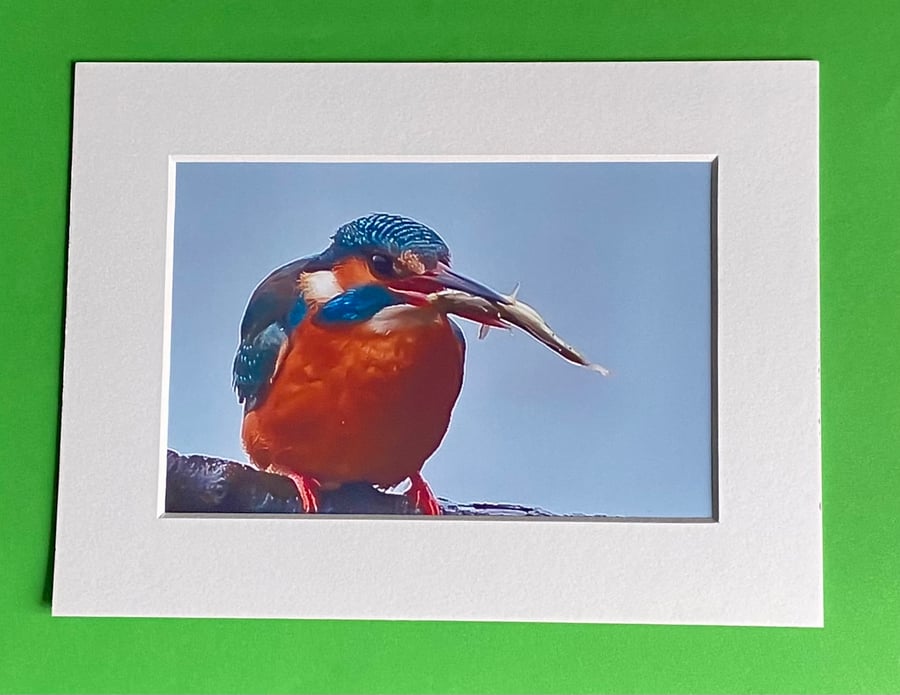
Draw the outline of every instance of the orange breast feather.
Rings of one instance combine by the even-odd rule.
[[[378,334],[365,324],[323,328],[312,323],[308,318],[296,329],[289,348],[264,402],[245,417],[242,435],[245,448],[256,465],[263,469],[272,466],[317,478],[325,487],[352,481],[366,481],[385,486],[396,484],[419,470],[440,443],[447,430],[452,409],[461,389],[463,369],[463,349],[447,319],[436,313],[428,321]]]

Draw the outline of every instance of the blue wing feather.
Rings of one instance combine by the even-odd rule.
[[[330,267],[321,254],[296,260],[273,271],[259,284],[252,294],[245,310],[240,329],[240,342],[233,363],[233,385],[240,403],[244,404],[245,413],[251,410],[262,401],[274,375],[281,351],[286,347],[292,331],[302,320],[306,312],[306,305],[298,282],[299,274]]]
[[[258,403],[274,374],[280,353],[288,341],[288,335],[282,324],[277,322],[271,324],[248,341],[242,341],[235,356],[233,366],[233,385],[240,402],[244,403],[246,411],[252,410]]]

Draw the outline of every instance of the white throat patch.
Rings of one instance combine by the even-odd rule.
[[[419,328],[435,323],[439,318],[439,313],[430,307],[420,307],[408,305],[394,305],[383,308],[364,324],[372,331],[381,334],[388,334],[394,331]]]
[[[308,305],[323,304],[344,292],[333,272],[328,270],[323,270],[309,273],[302,273],[299,278],[300,288]]]

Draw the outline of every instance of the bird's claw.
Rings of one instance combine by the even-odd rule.
[[[294,481],[298,490],[298,494],[304,513],[318,513],[319,507],[317,494],[320,486],[318,481],[314,478],[302,476],[298,476],[301,482]]]
[[[294,484],[297,490],[298,496],[303,512],[309,514],[319,512],[318,493],[320,486],[319,482],[316,478],[301,475],[289,470],[275,466],[270,466],[267,471],[288,477]]]
[[[410,476],[411,487],[405,494],[411,505],[423,515],[441,515],[441,509],[437,500],[429,485],[419,473]]]

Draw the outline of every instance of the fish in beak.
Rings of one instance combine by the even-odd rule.
[[[532,307],[517,299],[518,287],[509,295],[503,295],[478,282],[457,273],[444,263],[438,263],[435,268],[392,280],[389,284],[390,288],[414,306],[427,306],[444,314],[452,314],[481,324],[480,337],[484,337],[490,327],[518,328],[546,346],[568,361],[587,368],[607,377],[610,372],[603,366],[593,363],[577,350],[557,335],[542,316]]]
[[[555,352],[568,361],[605,376],[610,374],[608,369],[587,359],[584,355],[557,335],[543,317],[531,306],[517,299],[518,286],[511,295],[503,297],[503,303],[494,302],[486,298],[451,289],[438,292],[428,296],[428,302],[439,311],[475,321],[483,324],[478,337],[485,337],[489,326],[496,326],[505,328],[516,327],[523,331]]]
[[[508,298],[501,294],[478,282],[453,271],[447,264],[440,262],[434,268],[420,273],[394,279],[387,284],[393,290],[416,301],[411,303],[424,304],[420,298],[415,297],[416,294],[427,295],[446,290],[455,290],[485,299],[491,302],[502,303],[509,303]]]
[[[464,318],[487,325],[500,327],[504,325],[501,321],[498,312],[484,309],[495,305],[502,305],[511,303],[509,298],[478,282],[454,271],[446,263],[438,263],[435,268],[420,273],[394,279],[387,284],[391,290],[400,295],[410,304],[417,306],[435,306],[430,298],[440,293],[451,292],[478,299],[483,303],[472,305],[472,310],[465,314],[465,307],[459,307],[456,313]]]

